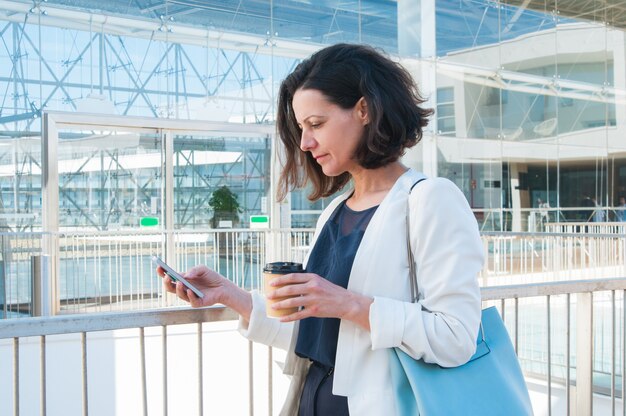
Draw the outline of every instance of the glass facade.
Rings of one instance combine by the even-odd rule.
[[[436,112],[423,143],[404,158],[406,165],[453,180],[466,196],[484,230],[542,231],[544,222],[617,221],[620,196],[626,195],[626,55],[624,6],[617,2],[549,2],[537,1],[439,0],[322,2],[276,1],[133,1],[52,0],[3,2],[0,8],[0,96],[0,229],[10,231],[41,229],[41,114],[46,110],[236,123],[273,124],[277,86],[301,59],[325,45],[340,42],[365,42],[398,57],[413,74]],[[159,134],[153,132],[61,131],[59,226],[113,229],[135,226],[140,217],[160,217],[163,198],[157,159],[162,157]],[[225,185],[236,195],[241,208],[237,224],[246,227],[248,215],[265,213],[270,198],[272,141],[267,137],[227,137],[200,132],[174,136],[174,228],[214,227],[209,199],[214,191]],[[291,215],[281,219],[281,226],[311,227],[327,201],[308,202],[305,189],[290,195]],[[218,163],[204,163],[214,151],[225,157]]]
[[[626,142],[624,134],[624,31],[613,27],[623,25],[616,17],[617,5],[608,13],[598,12],[594,14],[580,2],[568,2],[565,10],[544,7],[533,2],[497,2],[477,1],[465,2],[436,2],[436,60],[437,132],[437,174],[451,179],[463,190],[476,214],[483,230],[544,231],[543,222],[612,221],[619,219],[615,209],[625,189],[619,185],[626,179],[620,171],[623,165]]]

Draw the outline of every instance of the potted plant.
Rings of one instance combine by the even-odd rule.
[[[242,211],[237,200],[237,195],[232,192],[227,186],[222,186],[213,192],[209,200],[209,205],[213,212],[213,216],[211,219],[211,224],[212,228],[231,228],[239,223],[239,215]]]
[[[237,200],[237,195],[232,192],[227,186],[222,186],[213,192],[209,200],[209,205],[213,211],[213,216],[211,219],[211,224],[212,228],[232,228],[239,223],[239,215],[242,211]],[[222,232],[217,233],[218,249],[220,256],[228,252],[229,236],[233,233]]]

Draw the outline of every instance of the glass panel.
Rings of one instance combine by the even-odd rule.
[[[468,50],[480,46],[498,43],[499,37],[498,31],[499,7],[497,2],[485,0],[472,0],[468,1],[435,1],[436,13],[436,28],[437,56],[446,56],[458,51]]]
[[[59,133],[58,165],[59,175],[59,226],[64,229],[74,229],[113,230],[127,228],[136,229],[140,227],[144,218],[154,218],[153,222],[163,225],[161,206],[162,173],[161,138],[155,133],[107,130],[94,131],[63,131]]]
[[[32,313],[31,300],[31,257],[41,254],[41,235],[32,231],[40,231],[42,223],[41,194],[41,136],[23,132],[20,136],[0,136],[0,319],[24,316]]]
[[[626,221],[626,202],[620,198],[626,198],[626,83],[626,78],[624,74],[625,69],[622,62],[622,67],[614,66],[616,75],[613,78],[614,84],[609,87],[615,94],[609,101],[609,109],[613,108],[615,109],[614,124],[610,122],[607,128],[607,135],[609,166],[609,206],[615,207],[608,219]],[[623,49],[623,32],[616,30],[609,30],[607,36],[609,40],[608,45],[608,52],[617,51],[618,47]],[[609,111],[609,120],[613,119],[610,109]],[[617,73],[622,74],[617,77]]]
[[[274,21],[273,27],[278,38],[285,38],[321,44],[332,44],[341,42],[358,43],[363,43],[383,48],[390,53],[397,52],[397,2],[388,0],[380,1],[362,1],[349,3],[341,2],[316,2],[312,3],[289,0],[274,1],[274,9],[273,13]]]
[[[558,147],[554,139],[543,142],[519,142],[503,141],[503,195],[505,211],[504,215],[510,225],[510,230],[515,232],[526,231],[536,232],[544,230],[546,223],[553,220],[555,215],[553,208],[557,206],[556,181],[556,169],[558,157]]]
[[[41,228],[41,139],[38,135],[26,135],[14,137],[0,136],[0,232],[17,231],[31,231]]]
[[[175,228],[248,228],[250,215],[267,214],[269,209],[268,202],[270,187],[270,148],[269,139],[264,137],[243,137],[197,135],[174,135],[174,202]]]
[[[471,207],[474,211],[482,231],[501,231],[505,226],[502,221],[501,213],[502,203],[502,182],[501,149],[499,141],[439,137],[438,142],[438,176],[445,177],[454,182],[464,193]]]
[[[556,88],[558,95],[556,113],[558,121],[556,127],[559,137],[559,203],[562,208],[559,221],[604,222],[608,220],[609,188],[609,165],[607,149],[607,126],[615,122],[614,116],[615,112],[614,104],[609,103],[606,95],[599,93],[612,84],[612,53],[607,52],[607,27],[591,23],[580,23],[575,26],[561,25],[557,28],[557,67]]]
[[[339,191],[335,194],[325,198],[321,198],[316,201],[311,201],[307,198],[312,190],[311,184],[308,184],[302,189],[291,192],[291,228],[315,228],[318,218],[321,213],[332,200],[347,190],[350,185],[349,183],[344,190]]]
[[[541,75],[550,77],[555,74],[554,62],[555,29],[557,22],[557,17],[550,5],[537,3],[533,4],[534,8],[519,7],[519,1],[504,1],[501,10],[500,32],[501,38],[501,69],[505,71],[511,71],[536,75]],[[561,22],[572,22],[561,17]]]

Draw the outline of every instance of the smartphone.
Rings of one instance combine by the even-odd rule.
[[[154,264],[162,268],[165,272],[172,280],[181,282],[188,288],[194,292],[199,298],[203,298],[204,294],[190,283],[178,273],[175,271],[168,265],[157,256],[152,256],[152,260]]]

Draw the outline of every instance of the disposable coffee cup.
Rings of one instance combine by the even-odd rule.
[[[263,269],[264,291],[266,294],[279,288],[281,286],[271,287],[270,282],[277,277],[287,274],[294,273],[303,273],[303,268],[301,263],[285,262],[274,262],[272,263],[267,263]],[[275,310],[270,307],[275,303],[291,297],[279,297],[281,298],[267,299],[266,307],[267,317],[278,318],[297,312],[298,308],[297,307],[293,308],[281,309]]]

